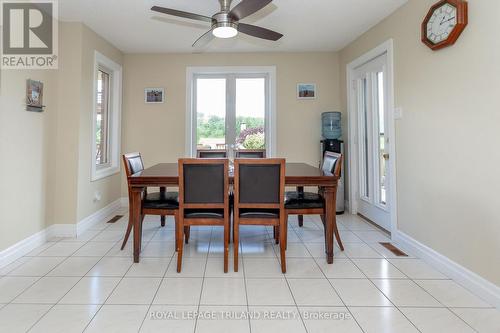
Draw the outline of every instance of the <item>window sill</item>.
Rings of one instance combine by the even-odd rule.
[[[92,170],[91,180],[92,182],[100,180],[111,176],[119,173],[120,172],[120,168],[115,166],[115,167],[110,166],[108,167],[100,167]]]

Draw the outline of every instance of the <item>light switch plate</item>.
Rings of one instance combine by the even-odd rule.
[[[394,109],[394,119],[398,120],[403,118],[403,111],[401,107],[398,107]]]

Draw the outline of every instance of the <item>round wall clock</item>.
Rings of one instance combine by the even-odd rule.
[[[422,42],[434,51],[454,44],[457,40],[467,25],[468,21],[468,3],[464,0],[442,0],[432,6],[422,24]]]

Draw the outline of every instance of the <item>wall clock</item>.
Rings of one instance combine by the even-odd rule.
[[[422,42],[434,51],[454,44],[457,40],[467,25],[468,21],[468,3],[464,0],[442,0],[431,7],[422,24]]]

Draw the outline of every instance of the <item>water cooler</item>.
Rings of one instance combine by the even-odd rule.
[[[342,154],[344,162],[341,169],[341,178],[339,178],[336,201],[336,210],[337,214],[343,214],[345,209],[344,186],[344,178],[345,162],[346,158],[344,148],[344,142],[340,140],[342,134],[341,127],[341,112],[327,112],[322,114],[322,135],[324,139],[321,142],[321,158],[320,167],[323,163],[323,159],[325,151],[329,151]]]

